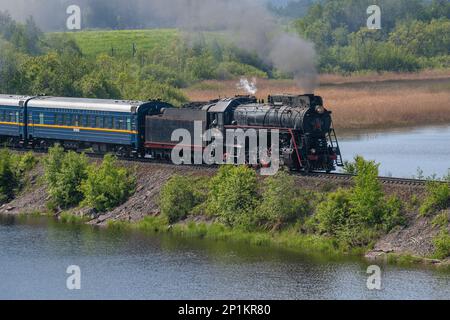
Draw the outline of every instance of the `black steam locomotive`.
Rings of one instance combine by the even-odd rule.
[[[145,137],[145,150],[151,157],[170,159],[172,151],[176,144],[173,140],[172,134],[176,129],[181,128],[187,129],[192,137],[198,136],[193,123],[201,123],[202,132],[213,128],[221,133],[225,140],[224,150],[231,145],[235,148],[234,157],[244,154],[244,158],[249,161],[251,157],[248,143],[238,143],[234,141],[227,141],[227,131],[240,129],[244,131],[252,130],[258,133],[263,130],[269,134],[267,152],[272,152],[274,132],[276,129],[280,163],[292,170],[307,171],[332,171],[343,164],[337,139],[332,124],[331,112],[325,109],[321,97],[313,95],[274,95],[269,97],[267,103],[260,101],[251,96],[237,96],[233,98],[215,100],[207,103],[193,103],[180,108],[163,108],[159,114],[146,116]],[[200,140],[191,139],[191,150],[205,150],[207,142]],[[261,157],[257,156],[259,165],[267,165]],[[225,157],[230,157],[230,152],[224,152]]]
[[[332,171],[343,164],[338,144],[332,125],[331,112],[325,109],[321,97],[313,95],[275,95],[269,97],[267,103],[250,96],[240,96],[201,103],[192,103],[179,109],[160,101],[129,101],[31,96],[0,95],[0,142],[9,146],[45,150],[57,143],[68,149],[77,150],[90,149],[98,153],[114,153],[122,157],[134,157],[173,160],[173,154],[182,145],[182,153],[193,151],[193,162],[200,164],[204,162],[204,154],[213,153],[218,163],[236,163],[243,159],[245,163],[268,166],[267,159],[277,159],[279,165],[283,165],[293,170],[306,171]],[[257,139],[261,140],[261,133],[266,133],[266,142],[258,141],[258,152],[252,153],[247,142],[257,135]],[[203,138],[208,131],[219,132],[223,138],[223,144],[218,144],[217,136],[209,140]],[[227,139],[229,131],[245,133],[244,140]],[[189,141],[179,141],[175,133],[181,129],[190,136]],[[183,154],[184,162],[192,163],[189,155]],[[215,148],[209,148],[215,144]]]

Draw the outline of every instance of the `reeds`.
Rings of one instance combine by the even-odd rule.
[[[322,85],[314,92],[323,97],[326,107],[333,112],[335,128],[342,129],[390,128],[408,126],[444,124],[450,123],[450,71],[425,71],[420,73],[404,74],[365,75],[348,77],[329,75],[320,76]],[[232,81],[206,81],[184,91],[192,101],[205,101],[221,97],[227,97],[245,93],[236,89],[236,80]],[[280,93],[303,93],[293,80],[272,80],[260,79],[258,83],[258,99],[265,99],[269,94]]]

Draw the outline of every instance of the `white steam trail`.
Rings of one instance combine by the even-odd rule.
[[[251,83],[247,78],[241,78],[239,82],[239,83],[236,84],[237,89],[241,90],[245,90],[247,93],[252,95],[256,94],[258,90],[257,87],[256,82],[256,78],[252,78],[252,79]]]

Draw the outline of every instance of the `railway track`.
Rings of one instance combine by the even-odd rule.
[[[292,173],[292,174],[301,176],[317,178],[327,180],[351,181],[355,176],[354,174],[337,173],[309,172],[311,173]],[[380,176],[379,178],[380,182],[384,185],[393,185],[416,186],[424,186],[428,180],[405,178],[388,177],[384,177]],[[162,165],[176,167],[181,167],[169,162],[160,162],[155,160],[138,158],[119,158],[120,160],[125,161],[145,163],[158,165]],[[183,167],[196,170],[206,170],[211,171],[216,170],[219,166],[193,165],[183,165]],[[104,156],[100,154],[91,153],[85,154],[90,157],[97,158],[101,158]]]
[[[427,182],[427,180],[417,179],[406,178],[386,177],[380,176],[379,178],[380,182],[384,185],[393,185],[416,186],[424,186]],[[311,173],[300,173],[300,175],[318,178],[330,180],[350,181],[356,176],[352,174],[338,173],[317,173],[313,172]]]
[[[332,181],[346,181],[350,182],[356,176],[352,174],[338,173],[310,172],[309,173],[299,172],[292,172],[293,175],[315,178]],[[380,176],[379,179],[383,185],[392,185],[415,186],[424,186],[429,180],[407,178],[387,177]],[[181,166],[166,161],[166,162],[144,158],[132,158],[118,157],[119,161],[144,163],[154,165],[158,165],[172,167],[181,167]],[[218,166],[194,165],[183,165],[182,167],[187,168],[194,170],[213,171],[217,170]],[[104,154],[92,153],[86,153],[86,156],[92,158],[99,159],[103,158]],[[29,152],[30,150],[27,150],[13,148],[14,151],[21,153]],[[46,154],[46,151],[38,150],[31,150],[33,153]]]

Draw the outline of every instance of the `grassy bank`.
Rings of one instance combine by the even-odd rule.
[[[165,217],[147,217],[136,223],[125,222],[121,221],[108,221],[107,228],[126,230],[137,230],[152,234],[167,234],[178,236],[216,241],[234,242],[258,246],[270,246],[293,250],[304,254],[333,256],[335,257],[345,255],[361,255],[365,250],[365,248],[353,248],[351,251],[346,248],[340,247],[337,241],[329,237],[314,235],[300,234],[297,228],[293,227],[280,232],[273,232],[249,231],[238,228],[231,228],[217,222],[209,223],[202,222],[198,223],[192,221],[185,223],[179,223],[171,225]]]
[[[387,128],[422,125],[445,124],[450,123],[450,71],[426,71],[418,73],[397,74],[393,73],[356,75],[347,77],[336,75],[321,75],[320,80],[322,85],[316,90],[316,94],[323,96],[325,104],[333,113],[335,127],[339,129],[348,129]],[[237,90],[236,81],[207,81],[184,90],[185,94],[192,100],[203,101],[219,97],[232,96],[237,93],[244,94],[245,92]],[[278,93],[304,93],[293,80],[277,80],[257,79],[257,97],[265,100],[269,94]]]

